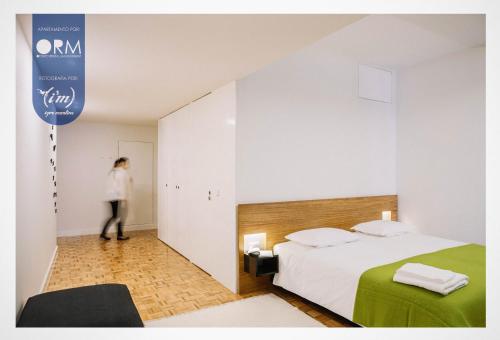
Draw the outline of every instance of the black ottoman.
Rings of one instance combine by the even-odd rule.
[[[118,284],[100,284],[102,285],[87,286],[39,294],[28,299],[17,324],[18,327],[144,327],[143,323],[136,308],[126,285]]]

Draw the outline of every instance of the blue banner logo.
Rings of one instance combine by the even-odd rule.
[[[83,110],[85,97],[85,15],[79,14],[33,14],[32,19],[32,45],[33,65],[32,74],[33,84],[32,95],[34,108],[39,117],[49,124],[56,125],[62,125],[67,124],[75,120]]]

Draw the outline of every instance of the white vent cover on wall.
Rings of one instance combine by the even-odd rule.
[[[358,76],[358,94],[360,98],[389,103],[392,103],[392,72],[378,68],[363,65],[359,65]]]

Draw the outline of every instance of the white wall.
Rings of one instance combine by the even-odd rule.
[[[321,42],[260,70],[237,82],[236,173],[237,203],[311,199],[391,194],[396,194],[396,117],[395,104],[385,103],[358,98],[358,62],[332,53],[327,41]]]
[[[16,43],[17,47],[16,63],[17,61],[16,74],[17,79],[16,88],[16,203],[16,312],[20,309],[29,297],[39,293],[43,287],[54,255],[56,251],[56,217],[54,212],[53,199],[52,167],[49,162],[51,155],[51,148],[49,136],[51,132],[51,126],[42,121],[35,112],[32,105],[31,85],[32,79],[31,68],[31,51],[17,23]]]
[[[472,48],[403,70],[399,79],[398,140],[397,162],[398,170],[399,217],[403,221],[413,223],[424,232],[448,238],[485,244],[485,48]]]
[[[156,127],[95,123],[77,121],[58,128],[58,157],[57,161],[58,179],[58,206],[57,223],[59,236],[68,236],[100,233],[104,222],[110,214],[109,204],[105,200],[105,187],[106,177],[112,167],[114,161],[118,156],[118,140],[154,142],[153,187],[153,215],[156,223],[156,169],[157,131]],[[156,227],[154,225],[126,227],[124,231],[151,228]],[[114,228],[109,230],[115,232]]]

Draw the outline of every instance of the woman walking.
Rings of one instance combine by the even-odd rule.
[[[131,183],[132,181],[127,171],[129,164],[128,158],[122,157],[115,161],[113,168],[108,175],[107,184],[107,198],[110,204],[112,215],[105,224],[99,237],[104,240],[110,240],[110,238],[106,235],[109,228],[113,222],[117,222],[117,240],[126,240],[130,238],[123,235],[123,227],[127,214],[128,203],[131,193]]]

